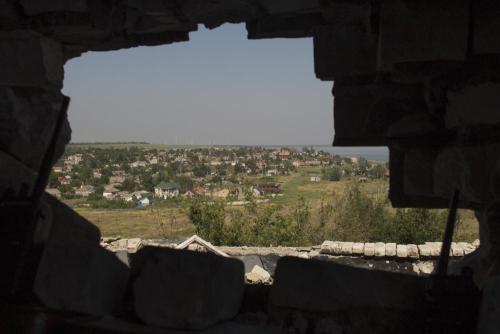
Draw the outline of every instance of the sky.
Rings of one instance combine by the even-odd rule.
[[[290,145],[330,145],[333,140],[333,99],[331,92],[333,83],[319,81],[314,74],[312,38],[259,40],[247,40],[245,26],[227,24],[210,31],[199,25],[198,31],[190,33],[190,41],[161,46],[136,48],[109,52],[89,52],[68,62],[65,67],[64,93],[72,98],[69,113],[69,117],[73,132],[72,142],[144,141],[154,143],[177,144]]]

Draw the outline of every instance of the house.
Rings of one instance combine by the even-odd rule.
[[[68,156],[65,161],[65,164],[74,165],[76,165],[80,163],[83,159],[83,155],[81,154],[75,154]]]
[[[280,158],[284,159],[288,159],[290,156],[290,150],[285,148],[281,148],[280,152],[278,154]]]
[[[118,198],[122,200],[126,200],[130,195],[128,191],[120,191],[115,194],[115,198]]]
[[[266,176],[268,176],[269,177],[278,175],[278,170],[276,169],[269,169],[268,171],[267,169]]]
[[[104,188],[104,190],[102,196],[107,199],[113,199],[115,196],[119,191],[119,190],[115,188],[111,185],[106,185]]]
[[[60,176],[59,175],[58,180],[61,185],[69,185],[71,182],[71,177],[69,176]]]
[[[319,182],[321,181],[321,177],[319,176],[311,176],[310,179],[311,182]]]
[[[173,198],[179,196],[180,191],[179,190],[179,185],[175,183],[171,182],[161,182],[156,186],[154,187],[154,191],[155,197],[158,197],[166,199],[169,198]]]
[[[114,175],[109,177],[109,183],[112,184],[120,184],[124,182],[126,178],[124,175]]]
[[[59,199],[60,197],[61,199],[61,192],[56,188],[47,188],[45,191],[49,194]]]
[[[254,184],[252,188],[252,193],[257,193],[253,191],[255,189],[261,195],[265,195],[278,194],[282,193],[281,185],[279,183],[275,182],[260,182],[262,183]]]
[[[267,167],[267,163],[263,160],[258,160],[256,163],[256,167],[260,170],[262,170],[266,168]]]
[[[129,164],[129,166],[132,168],[145,167],[149,164],[145,161],[136,161],[134,162]]]
[[[95,190],[94,186],[90,185],[86,185],[82,184],[79,188],[75,190],[75,196],[86,197],[87,197],[95,192]]]

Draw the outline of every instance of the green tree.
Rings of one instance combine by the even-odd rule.
[[[324,178],[329,181],[339,181],[341,178],[342,173],[339,167],[335,166],[331,166],[333,167],[323,169],[322,172]]]
[[[207,202],[199,200],[194,200],[190,206],[188,212],[189,218],[195,227],[196,233],[202,237],[207,239],[216,245],[220,245],[223,244],[224,238],[224,224],[225,216],[224,203],[221,201]]]
[[[385,176],[386,172],[386,170],[384,166],[380,164],[378,164],[369,169],[368,171],[368,175],[373,178],[382,178]]]
[[[174,181],[178,184],[179,184],[180,190],[180,192],[184,193],[185,192],[193,187],[193,183],[192,179],[188,176],[182,175],[174,177]]]

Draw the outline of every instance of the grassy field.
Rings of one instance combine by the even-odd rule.
[[[77,208],[76,211],[81,215],[99,227],[103,236],[119,236],[127,238],[133,237],[150,238],[154,238],[186,236],[192,235],[194,231],[193,225],[189,221],[187,215],[180,209],[165,208],[157,209],[128,209],[106,210],[99,209]]]
[[[194,233],[194,227],[189,221],[185,210],[178,208],[156,208],[107,210],[101,209],[77,208],[77,212],[99,227],[104,236],[138,237],[145,238],[153,238],[189,236]],[[283,196],[279,196],[271,200],[270,203],[283,205],[284,210],[292,210],[301,195],[308,203],[311,209],[311,218],[314,223],[318,218],[318,209],[322,200],[327,201],[336,196],[340,196],[346,187],[352,180],[343,180],[335,182],[328,181],[310,182],[310,176],[319,175],[319,168],[301,168],[296,174],[285,176],[280,176],[276,179],[282,184]],[[460,210],[461,223],[458,227],[455,236],[456,241],[471,241],[478,238],[478,224],[471,210]],[[388,180],[371,180],[365,183],[358,183],[364,193],[382,200],[387,198],[388,192]]]

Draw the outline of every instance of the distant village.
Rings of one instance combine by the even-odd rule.
[[[310,177],[310,182],[320,182],[323,178],[333,182],[348,177],[363,182],[370,178],[387,178],[387,166],[383,163],[367,160],[361,157],[344,157],[308,148],[297,150],[288,148],[238,147],[194,147],[159,149],[139,145],[122,148],[102,146],[69,145],[63,157],[53,167],[46,191],[53,196],[66,200],[83,199],[109,207],[146,207],[156,202],[178,201],[187,198],[202,197],[240,202],[251,196],[259,199],[280,196],[283,190],[279,181],[280,176],[285,176],[305,168],[315,171]]]

